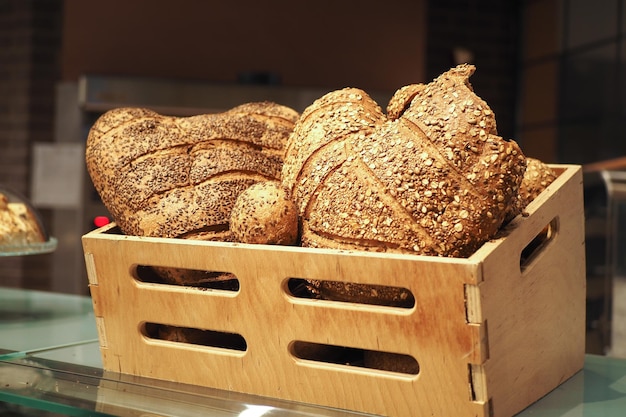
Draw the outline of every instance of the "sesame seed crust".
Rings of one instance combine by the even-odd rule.
[[[86,146],[86,161],[88,172],[104,204],[125,234],[144,236],[200,238],[207,240],[213,235],[229,241],[228,228],[230,213],[238,195],[253,183],[280,179],[286,143],[299,114],[290,108],[269,102],[260,102],[241,105],[223,113],[181,117],[164,116],[147,109],[137,108],[119,108],[108,111],[95,122],[89,133]]]
[[[296,244],[298,240],[298,218],[297,209],[294,202],[290,197],[287,191],[281,185],[279,181],[267,181],[257,183],[249,187],[239,195],[232,210],[230,218],[230,229],[236,241],[246,243],[292,245]]]

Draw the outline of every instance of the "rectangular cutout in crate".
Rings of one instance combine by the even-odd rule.
[[[580,166],[557,165],[558,179],[503,230],[502,236],[487,243],[468,259],[432,257],[122,236],[112,224],[82,237],[93,302],[99,328],[103,364],[107,370],[388,416],[509,417],[528,406],[582,368],[585,348],[585,282],[582,177]],[[320,300],[304,296],[299,292],[308,280],[375,285],[402,289],[410,295],[405,305],[388,305]],[[143,275],[146,267],[180,268],[201,271],[222,271],[237,282],[233,288],[166,285]],[[177,340],[179,332],[195,334],[194,342]]]

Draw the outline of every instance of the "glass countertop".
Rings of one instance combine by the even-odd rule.
[[[120,374],[103,370],[92,303],[90,297],[0,288],[0,406],[9,407],[11,416],[36,415],[37,410],[71,416],[217,416],[221,417],[320,416],[331,417],[364,415],[334,409],[267,398]]]
[[[91,299],[87,297],[63,294],[0,288],[0,358],[3,358],[3,350],[19,355],[23,352],[28,352],[81,345],[87,342],[97,342],[98,338]],[[99,359],[88,364],[96,366],[100,365]],[[68,360],[73,359],[68,356]]]
[[[89,297],[5,289],[0,289],[0,414],[6,411],[13,416],[29,415],[116,416],[216,416],[224,417],[287,416],[365,416],[362,414],[268,398],[144,378],[103,371],[92,305]],[[587,355],[584,369],[543,398],[520,413],[515,417],[622,417],[626,409],[626,360],[601,356]]]

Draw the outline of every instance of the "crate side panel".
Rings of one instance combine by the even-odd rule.
[[[108,335],[108,347],[103,353],[106,368],[115,371],[362,411],[384,415],[450,415],[465,416],[484,415],[485,403],[471,401],[468,383],[468,361],[481,348],[475,327],[467,325],[464,301],[464,283],[476,281],[477,265],[466,261],[429,262],[412,257],[357,256],[332,252],[260,249],[246,246],[178,244],[167,240],[146,240],[123,237],[118,240],[104,239],[85,248],[93,253],[96,266],[100,271],[99,287]],[[291,278],[344,279],[354,282],[390,284],[407,287],[416,295],[416,307],[410,310],[296,299],[283,291],[285,279]],[[413,377],[297,359],[289,353],[289,344],[298,340],[411,354],[421,365],[419,376]],[[134,264],[151,264],[233,272],[240,280],[241,290],[235,295],[220,292],[138,283],[128,274]],[[243,353],[146,339],[139,332],[139,324],[146,321],[235,332],[246,338],[248,349]]]
[[[541,200],[528,207],[528,217],[517,217],[504,239],[495,246],[483,263],[484,282],[480,284],[481,300],[488,333],[489,357],[485,364],[488,390],[496,417],[513,415],[540,398],[582,368],[585,349],[585,278],[584,227],[581,170],[575,166],[563,171],[558,180],[541,196]],[[557,232],[522,271],[520,267],[520,255],[523,248],[556,217]]]

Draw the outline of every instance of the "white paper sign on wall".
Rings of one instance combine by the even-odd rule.
[[[84,144],[78,143],[35,143],[33,149],[33,155],[31,191],[31,202],[36,207],[58,209],[79,209],[82,205],[83,183],[85,174],[84,151]]]

